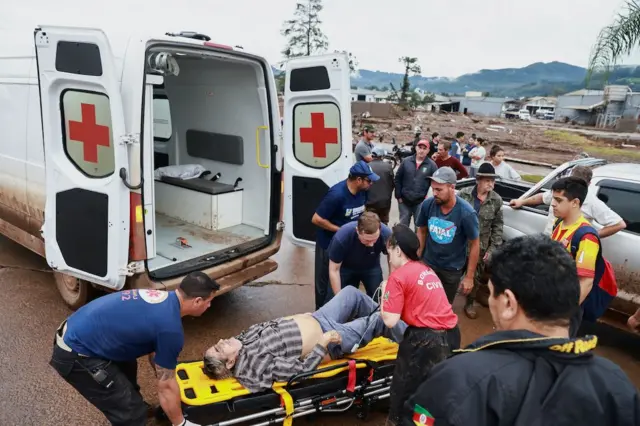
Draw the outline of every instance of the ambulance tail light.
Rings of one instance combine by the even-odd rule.
[[[142,193],[130,192],[130,233],[129,256],[130,262],[137,261],[141,261],[147,259],[146,246],[146,241],[144,227],[144,211],[142,203]]]

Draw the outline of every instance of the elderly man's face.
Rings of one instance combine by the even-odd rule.
[[[477,179],[477,192],[481,194],[485,194],[493,190],[495,186],[495,178],[482,177]]]
[[[241,342],[234,338],[229,339],[220,339],[215,345],[211,347],[205,352],[205,356],[215,358],[226,363],[227,368],[231,369],[234,365],[239,352],[242,346]]]

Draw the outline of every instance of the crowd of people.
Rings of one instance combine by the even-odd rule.
[[[545,233],[503,241],[503,200],[494,190],[496,179],[519,179],[518,174],[504,162],[504,149],[493,145],[487,162],[485,141],[472,135],[467,145],[462,131],[451,141],[442,140],[439,134],[415,141],[415,154],[402,161],[396,172],[383,160],[385,149],[374,145],[375,129],[367,125],[355,150],[356,160],[345,179],[329,189],[310,220],[317,227],[315,257],[315,312],[298,314],[256,324],[236,336],[221,340],[203,352],[204,372],[215,380],[233,377],[250,392],[260,392],[299,373],[315,369],[325,360],[341,358],[383,335],[399,344],[390,391],[388,425],[474,425],[587,424],[629,426],[640,425],[640,395],[620,367],[593,353],[598,337],[580,334],[580,323],[598,318],[606,304],[607,263],[602,253],[601,240],[625,228],[623,220],[589,192],[590,168],[576,166],[571,175],[557,180],[546,194],[511,202],[512,208],[545,203],[550,205],[549,226]],[[202,272],[189,274],[175,292],[135,289],[112,293],[92,301],[65,320],[56,331],[50,365],[114,425],[145,425],[150,407],[143,399],[137,381],[137,358],[147,355],[156,375],[160,406],[173,425],[195,425],[183,416],[175,369],[185,341],[181,317],[202,315],[221,286]],[[495,331],[462,348],[459,319],[452,306],[456,295],[464,296],[464,315],[473,320],[479,315],[475,305],[476,292],[485,285],[488,290],[488,306]],[[388,224],[394,195],[398,204],[400,224]],[[457,180],[468,175],[475,179],[475,184],[456,192]],[[384,253],[390,271],[385,280],[381,260]],[[638,329],[639,313],[629,319],[629,326]],[[604,225],[598,232],[592,225],[592,220]]]

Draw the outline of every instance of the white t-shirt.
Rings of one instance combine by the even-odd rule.
[[[504,161],[503,161],[497,166],[494,165],[495,171],[501,178],[513,180],[517,180],[517,181],[521,180],[521,177],[517,171],[511,166]]]
[[[591,222],[595,221],[603,227],[614,225],[622,221],[622,218],[597,197],[595,190],[590,187],[584,202],[582,206],[581,210],[585,218]],[[551,235],[555,222],[557,219],[553,214],[553,208],[550,206],[547,224],[544,233],[547,235]],[[543,194],[543,200],[544,204],[550,205],[552,200],[553,196],[552,191],[550,190]]]
[[[478,160],[472,158],[471,163],[471,167],[475,168],[479,168],[482,163],[484,162],[486,154],[486,150],[484,147],[480,146],[475,146],[469,153],[469,157],[476,156],[480,156],[480,159],[476,159]]]

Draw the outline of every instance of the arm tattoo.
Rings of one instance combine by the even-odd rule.
[[[167,369],[160,366],[156,364],[155,366],[156,368],[156,377],[161,381],[169,380],[170,379],[175,378],[175,370],[171,369]]]

